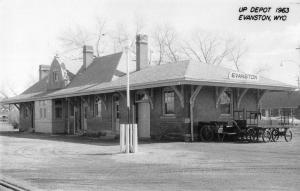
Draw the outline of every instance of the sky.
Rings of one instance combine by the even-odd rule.
[[[300,49],[296,49],[300,44],[300,0],[291,0],[287,1],[281,0],[229,0],[225,1],[219,0],[202,1],[196,0],[25,0],[0,0],[0,88],[7,90],[7,94],[20,93],[26,89],[29,85],[38,80],[38,67],[42,64],[50,65],[54,56],[64,50],[59,38],[64,31],[81,25],[91,31],[95,30],[95,18],[104,18],[109,28],[121,24],[132,29],[136,19],[142,19],[145,26],[143,33],[150,33],[156,25],[167,23],[172,26],[179,32],[188,36],[195,28],[218,34],[229,34],[243,40],[247,47],[247,52],[242,60],[242,67],[244,72],[253,73],[256,67],[262,66],[268,69],[262,74],[267,77],[294,85],[297,84],[297,76],[300,72]],[[274,15],[275,9],[279,7],[288,7],[287,21],[242,21],[238,19],[240,14],[248,14],[239,12],[240,7],[271,7],[273,12],[269,14]],[[81,66],[80,62],[65,61],[65,66],[74,73]]]

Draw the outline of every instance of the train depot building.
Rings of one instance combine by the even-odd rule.
[[[199,124],[212,121],[227,121],[233,118],[233,110],[249,110],[256,111],[260,109],[260,101],[266,92],[279,91],[292,91],[295,87],[260,76],[241,73],[223,67],[205,64],[188,60],[174,63],[166,63],[159,65],[150,65],[148,58],[148,39],[146,35],[137,35],[136,42],[136,57],[134,62],[130,62],[130,98],[131,107],[130,118],[133,122],[138,124],[138,138],[166,139],[175,138],[182,140],[187,138],[197,139],[199,132]],[[69,72],[64,65],[55,57],[50,66],[40,65],[40,80],[20,95],[1,101],[6,104],[15,104],[20,109],[20,131],[28,131],[57,134],[68,134],[97,136],[118,137],[120,124],[127,123],[128,117],[126,102],[126,84],[127,80],[126,69],[126,54],[121,52],[94,58],[92,46],[83,46],[83,61],[82,66],[76,74]]]

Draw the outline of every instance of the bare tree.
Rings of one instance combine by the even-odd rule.
[[[180,49],[179,43],[179,39],[177,33],[174,28],[168,25],[163,25],[165,26],[157,26],[153,34],[154,48],[154,54],[156,54],[157,58],[157,63],[160,64],[163,62],[176,62],[180,60],[182,55]]]
[[[270,70],[268,69],[270,68],[267,64],[263,64],[261,65],[260,65],[254,69],[253,73],[256,74],[261,75]]]
[[[80,26],[78,26],[74,29],[72,29],[70,28],[63,32],[62,34],[58,39],[62,42],[63,46],[67,48],[69,50],[80,48],[87,43],[91,36],[84,27]]]
[[[242,58],[246,53],[248,49],[244,46],[244,43],[240,40],[235,41],[237,40],[232,39],[232,45],[229,51],[229,55],[228,56],[230,61],[232,61],[236,70],[239,71],[242,64],[241,60]]]
[[[96,39],[96,43],[95,47],[96,47],[97,56],[100,56],[101,48],[104,49],[105,46],[103,45],[100,47],[101,42],[105,35],[105,25],[106,21],[104,19],[98,18],[97,19],[97,24]]]
[[[60,52],[59,55],[66,59],[75,60],[82,59],[81,56],[81,52],[83,45],[92,44],[94,44],[95,51],[97,56],[100,56],[102,52],[103,53],[106,46],[104,42],[105,37],[107,32],[106,27],[106,20],[102,18],[98,17],[95,20],[95,30],[92,32],[88,30],[82,26],[76,26],[76,28],[70,28],[65,31],[60,35],[58,39],[62,44],[64,51]]]
[[[230,43],[229,40],[223,39],[222,38],[215,35],[210,34],[206,32],[197,31],[192,37],[190,40],[187,41],[186,40],[182,49],[185,55],[189,58],[191,58],[198,61],[202,63],[216,65],[220,65],[225,57],[229,55],[232,49],[232,47],[230,47]]]

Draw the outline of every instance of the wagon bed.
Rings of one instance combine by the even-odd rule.
[[[201,122],[202,126],[200,130],[200,139],[203,141],[212,141],[216,136],[219,141],[224,141],[225,137],[230,137],[234,140],[248,141],[255,142],[262,140],[263,142],[276,141],[281,137],[284,137],[287,142],[291,141],[292,137],[292,133],[291,128],[294,125],[290,123],[290,115],[282,115],[275,120],[270,118],[266,118],[262,117],[260,111],[252,111],[240,110],[238,111],[234,111],[234,119],[227,121],[214,121],[202,123]]]

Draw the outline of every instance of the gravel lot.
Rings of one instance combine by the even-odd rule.
[[[287,144],[282,137],[278,143],[203,143],[199,142],[191,143],[178,142],[160,143],[140,143],[138,154],[120,154],[118,142],[81,137],[35,134],[27,134],[15,132],[0,132],[0,162],[1,176],[7,179],[34,189],[49,190],[281,190],[300,190],[300,133],[294,132],[294,140]]]

